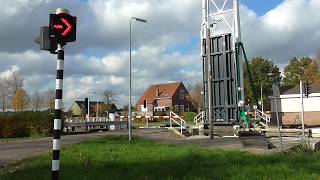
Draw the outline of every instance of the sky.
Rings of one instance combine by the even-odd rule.
[[[132,94],[134,103],[151,84],[181,81],[186,85],[191,85],[202,81],[202,67],[200,51],[201,0],[59,0],[0,0],[0,18],[0,76],[5,77],[18,70],[24,78],[24,87],[29,94],[55,88],[56,56],[46,51],[41,51],[38,45],[33,42],[39,34],[41,26],[48,26],[49,14],[54,13],[56,8],[61,7],[67,8],[73,16],[77,16],[77,42],[69,43],[65,48],[65,66],[63,99],[66,111],[75,100],[84,100],[84,97],[89,96],[94,100],[98,100],[105,89],[112,90],[117,96],[117,106],[121,107],[128,103],[129,21],[132,16],[140,17],[146,19],[148,23],[133,22],[132,30]],[[289,62],[290,57],[312,56],[319,50],[320,26],[319,0],[240,0],[241,32],[243,41],[249,58],[260,56],[271,60],[281,68]]]

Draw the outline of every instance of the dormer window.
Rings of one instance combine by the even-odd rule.
[[[180,100],[184,100],[185,95],[185,91],[184,90],[180,90]]]

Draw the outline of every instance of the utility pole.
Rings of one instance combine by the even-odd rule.
[[[208,105],[208,118],[210,125],[210,139],[212,139],[214,138],[213,131],[213,117],[212,98],[212,75],[211,56],[211,50],[210,45],[211,47],[210,38],[210,27],[208,19],[209,15],[209,4],[207,0],[206,2],[206,16],[207,20],[206,29],[206,50],[207,76],[207,82],[208,90],[207,88],[208,94],[208,99],[207,97]]]
[[[303,81],[300,81],[300,87],[301,103],[301,116],[302,132],[302,137],[303,135],[302,139],[304,140],[305,136],[305,132],[304,121],[304,99],[303,95],[304,97],[303,86]]]
[[[273,94],[274,100],[275,110],[277,122],[279,135],[279,140],[281,148],[281,152],[283,153],[283,148],[282,135],[280,125],[279,119],[278,108],[278,102],[277,100],[279,96],[280,98],[280,93],[279,88],[275,83],[272,88],[273,90]]]

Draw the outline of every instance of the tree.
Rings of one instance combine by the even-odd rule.
[[[99,105],[99,103],[95,105],[94,109],[94,113],[97,114],[98,111],[98,116],[102,116],[108,109],[108,105],[106,104],[102,104],[100,103]]]
[[[202,83],[198,83],[196,84],[195,84],[190,93],[188,99],[189,97],[189,99],[192,103],[195,109],[196,108],[198,110],[198,114],[203,108],[204,110],[204,98],[202,90],[203,92],[203,85]]]
[[[47,111],[48,109],[50,113],[54,111],[55,107],[55,94],[53,89],[48,89],[46,93],[45,92],[44,102],[45,108]]]
[[[302,80],[314,83],[320,83],[320,70],[319,66],[320,68],[318,61],[314,60],[305,68],[305,71],[304,71]]]
[[[23,88],[18,88],[15,95],[12,99],[12,105],[15,111],[23,111],[27,109],[30,101],[30,98]]]
[[[291,57],[289,64],[284,68],[284,72],[285,78],[284,76],[283,81],[285,85],[294,86],[298,84],[300,84],[298,83],[305,78],[303,78],[304,72],[305,72],[307,67],[312,63],[312,59],[305,57],[301,58],[300,60],[295,57],[293,57],[292,59]]]
[[[21,76],[19,71],[17,70],[15,71],[14,71],[10,77],[8,77],[6,81],[7,81],[8,89],[9,87],[12,96],[14,96],[17,92],[18,89],[23,87],[23,80],[24,80],[22,76]]]
[[[255,90],[249,80],[249,76],[246,65],[244,68],[244,87],[246,96],[245,99],[246,102],[252,105],[257,104],[255,103],[255,99],[254,92],[258,98],[260,94],[260,89],[262,86],[263,94],[263,98],[264,102],[267,102],[267,94],[271,88],[273,83],[280,83],[281,79],[281,74],[279,69],[273,62],[268,60],[261,57],[257,57],[252,59],[249,63],[249,67],[252,74],[251,75],[255,86]],[[274,75],[270,77],[268,74],[270,73]],[[267,103],[265,107],[268,107]]]
[[[115,98],[116,94],[112,92],[114,91],[110,90],[108,90],[108,89],[104,91],[103,94],[104,102],[108,104],[116,103],[116,99]]]
[[[38,111],[42,108],[40,107],[43,107],[44,99],[38,91],[35,91],[31,98],[31,104],[30,102],[31,108],[32,110],[37,112]]]
[[[2,112],[4,113],[8,102],[9,96],[9,92],[7,84],[5,79],[3,78],[1,78],[0,81],[0,99],[2,108]]]

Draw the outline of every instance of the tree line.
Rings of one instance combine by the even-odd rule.
[[[23,82],[24,80],[19,71],[14,71],[11,76],[5,77],[0,77],[0,99],[2,112],[6,112],[9,108],[16,112],[27,111],[44,111],[49,110],[47,111],[53,112],[54,108],[55,94],[53,89],[49,89],[44,92],[35,91],[33,94],[29,95],[25,90],[23,86],[24,84]]]

